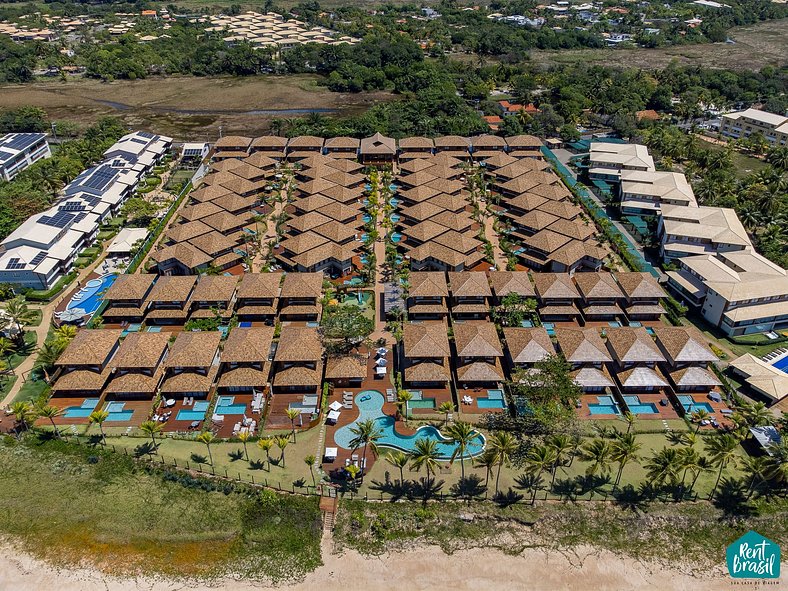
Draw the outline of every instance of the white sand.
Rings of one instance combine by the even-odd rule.
[[[299,583],[278,588],[288,591],[382,591],[386,590],[411,591],[439,589],[457,591],[509,590],[548,591],[572,590],[615,591],[644,590],[664,591],[669,590],[715,591],[730,587],[731,581],[723,567],[711,571],[693,572],[690,567],[671,568],[655,563],[644,563],[585,547],[566,553],[527,550],[519,556],[509,556],[490,549],[462,551],[447,557],[438,547],[429,547],[378,557],[366,557],[350,550],[338,556],[324,551],[325,564]],[[143,591],[207,590],[260,591],[272,588],[243,581],[223,581],[214,585],[150,579],[122,579],[108,576],[89,568],[57,569],[19,552],[8,542],[0,546],[0,590],[17,591]],[[788,565],[783,565],[782,584],[788,584]]]

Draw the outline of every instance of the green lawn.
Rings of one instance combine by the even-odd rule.
[[[27,374],[25,383],[22,386],[14,399],[14,402],[23,401],[27,401],[34,402],[47,390],[48,386],[43,379],[34,380]]]
[[[743,178],[754,172],[758,172],[766,168],[767,164],[763,161],[759,159],[739,152],[735,150],[732,153],[732,161],[737,177]],[[723,151],[725,148],[721,145],[710,143],[698,138],[698,146],[712,151]]]
[[[218,481],[196,479],[187,475],[137,467],[129,458],[84,446],[78,448],[55,441],[43,442],[30,435],[22,445],[10,440],[0,443],[0,463],[3,467],[3,477],[0,481],[0,533],[14,537],[16,547],[61,565],[87,562],[115,575],[163,574],[172,576],[206,578],[231,572],[245,579],[269,578],[276,580],[303,575],[320,565],[320,518],[317,499],[253,491]]]
[[[319,429],[315,428],[305,432],[296,434],[296,444],[290,443],[285,450],[284,467],[279,461],[282,452],[275,445],[269,452],[275,464],[271,465],[263,461],[266,457],[265,452],[258,448],[256,441],[246,442],[250,461],[247,462],[243,454],[243,445],[240,441],[226,442],[218,442],[210,446],[214,462],[213,470],[216,474],[242,480],[248,483],[252,482],[266,484],[276,488],[306,492],[308,486],[312,489],[312,479],[304,459],[308,455],[317,455],[317,440]],[[163,459],[166,464],[188,467],[210,473],[212,472],[206,445],[193,440],[173,439],[164,437],[160,442],[156,454],[152,457],[158,460]],[[107,441],[120,451],[124,450],[133,456],[147,449],[151,440],[139,434],[133,437],[109,437]],[[107,428],[108,434],[126,429]],[[88,433],[97,434],[98,428],[93,428]],[[320,482],[320,474],[315,471],[315,479]]]

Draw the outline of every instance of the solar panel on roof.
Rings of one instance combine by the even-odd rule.
[[[4,144],[4,146],[10,149],[17,150],[21,150],[31,145],[40,139],[40,134],[20,134]]]
[[[39,219],[41,223],[58,228],[65,228],[73,221],[75,216],[73,214],[61,211],[59,211],[53,216],[43,216]]]
[[[147,145],[148,143],[148,142],[142,139],[138,138],[131,138],[130,142],[131,141],[142,145]]]
[[[6,269],[11,270],[25,269],[26,264],[18,258],[11,258],[7,264]]]
[[[155,136],[156,135],[149,132],[141,131],[137,133],[139,136],[144,137],[149,139],[153,139]]]
[[[83,219],[87,216],[87,212],[81,212],[75,215],[74,223],[80,222]]]
[[[81,211],[85,209],[85,205],[79,201],[69,201],[59,207],[60,211]]]
[[[37,265],[43,261],[46,257],[47,253],[43,251],[35,255],[35,257],[30,261],[31,265]]]

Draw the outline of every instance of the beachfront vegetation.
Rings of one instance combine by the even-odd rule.
[[[140,466],[128,457],[107,451],[102,447],[75,446],[64,442],[31,436],[18,443],[7,438],[0,446],[0,461],[5,475],[0,483],[0,533],[17,537],[21,549],[58,564],[74,564],[86,559],[115,575],[160,574],[206,578],[234,573],[245,578],[282,580],[300,577],[321,564],[319,546],[321,528],[317,499],[253,490],[248,487],[167,470]]]

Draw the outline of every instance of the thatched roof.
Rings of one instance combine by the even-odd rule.
[[[54,364],[62,367],[75,366],[100,366],[106,362],[117,346],[122,331],[115,329],[84,329],[79,331]]]
[[[619,327],[607,329],[607,344],[615,359],[621,363],[644,362],[660,362],[665,360],[654,341],[644,327]]]
[[[454,339],[458,356],[463,357],[498,357],[503,356],[503,350],[494,324],[487,322],[466,322],[454,324]]]
[[[148,369],[155,368],[167,350],[169,335],[161,332],[130,333],[125,337],[116,354],[110,362],[109,367],[123,369]]]
[[[287,273],[282,284],[280,296],[284,298],[318,298],[322,295],[323,273]]]
[[[534,288],[529,278],[528,272],[524,271],[492,271],[490,274],[490,281],[497,297],[501,298],[512,292],[524,297],[533,297],[535,294]]]
[[[217,331],[209,331],[205,332],[180,332],[171,347],[170,352],[165,363],[165,367],[172,368],[172,367],[195,368],[210,366],[215,358],[221,339],[221,333]]]
[[[157,276],[152,274],[124,274],[118,276],[113,284],[107,290],[104,299],[108,301],[119,300],[143,300],[150,290]]]
[[[276,363],[295,362],[312,362],[320,360],[322,356],[323,350],[319,336],[316,328],[289,325],[282,328],[275,357]]]
[[[367,373],[366,361],[365,358],[359,355],[345,355],[347,356],[333,357],[328,358],[325,365],[325,379],[362,379],[366,377]]]
[[[559,346],[566,359],[571,363],[590,363],[611,362],[612,358],[604,342],[596,329],[567,328],[557,327],[554,332]]]
[[[409,297],[448,297],[449,293],[445,274],[442,272],[411,272],[409,278],[410,284]]]
[[[409,358],[427,358],[446,357],[450,355],[450,350],[446,325],[441,322],[427,322],[416,324],[409,323],[404,325],[403,337],[404,355]]]
[[[693,327],[659,327],[654,329],[658,344],[671,364],[692,362],[697,363],[717,362],[717,357],[707,345],[702,333]]]
[[[454,297],[490,297],[492,294],[486,275],[481,272],[476,272],[465,271],[461,272],[448,272],[451,295]]]
[[[535,363],[544,359],[551,355],[555,354],[555,349],[549,335],[543,327],[536,327],[532,328],[504,328],[503,331],[507,347],[513,363]]]

